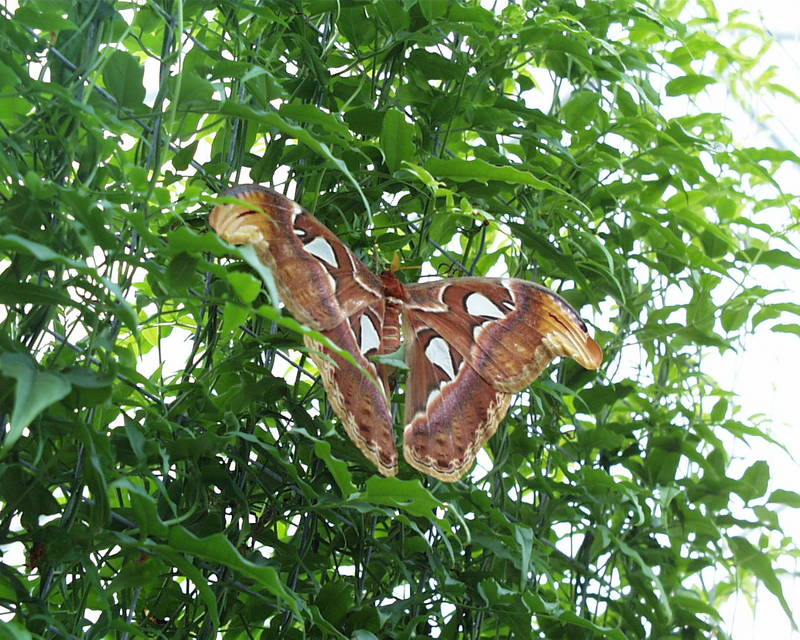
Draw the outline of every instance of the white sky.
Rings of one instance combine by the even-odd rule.
[[[791,450],[793,459],[775,447],[755,442],[751,448],[734,442],[728,451],[738,458],[730,475],[736,477],[756,460],[766,460],[770,467],[773,487],[799,491],[800,429],[797,418],[797,397],[800,386],[796,363],[800,362],[800,338],[796,335],[773,333],[768,328],[775,322],[765,322],[748,338],[738,353],[728,352],[724,356],[710,355],[704,368],[724,386],[737,392],[741,420],[754,415],[753,423],[766,420],[761,426]],[[786,98],[770,99],[756,98],[748,105],[749,115],[728,96],[711,90],[699,100],[702,109],[724,113],[729,119],[739,146],[780,146],[800,154],[800,136],[796,126],[800,119],[800,106]],[[725,9],[744,8],[751,12],[751,21],[761,21],[761,25],[777,39],[765,59],[765,65],[774,65],[778,71],[775,80],[800,95],[800,0],[765,0],[757,3],[744,0],[715,0],[721,12]],[[763,586],[758,593],[754,612],[742,597],[721,609],[729,632],[735,640],[762,638],[798,640],[800,633],[792,630],[785,615],[774,597]],[[787,288],[786,294],[773,301],[800,302],[800,274],[764,268],[753,272],[765,288]],[[784,596],[800,619],[800,580],[785,575],[783,581]],[[800,512],[786,508],[779,513],[783,532],[800,542],[795,532],[800,531]],[[797,192],[800,184],[800,170],[796,169],[775,176],[788,192]],[[771,220],[787,222],[788,217],[782,212],[775,212]],[[796,559],[783,567],[796,573],[800,568]],[[794,231],[794,245],[800,245],[800,232]],[[797,318],[786,317],[783,322],[798,322]]]

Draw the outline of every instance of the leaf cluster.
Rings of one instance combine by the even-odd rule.
[[[740,417],[736,399],[704,371],[703,354],[737,348],[742,334],[764,322],[798,335],[798,304],[751,276],[753,268],[798,270],[800,258],[787,233],[798,216],[797,195],[784,192],[771,175],[799,159],[785,149],[736,147],[722,115],[678,108],[719,78],[719,67],[748,71],[751,59],[720,47],[707,31],[717,18],[707,2],[702,25],[682,19],[685,2],[528,0],[493,11],[472,0],[122,1],[29,0],[0,22],[0,294],[0,620],[10,622],[2,638],[222,637],[229,638],[727,638],[718,607],[733,594],[765,584],[790,617],[778,561],[798,553],[779,521],[779,509],[800,506],[799,493],[770,486],[770,465],[761,460],[734,474],[730,443],[769,438],[764,426]],[[600,375],[561,362],[518,398],[472,478],[453,486],[429,481],[404,466],[397,478],[377,478],[338,426],[301,344],[305,329],[275,307],[244,258],[207,229],[206,214],[225,185],[253,181],[287,189],[377,270],[400,256],[409,281],[432,275],[507,274],[551,285],[583,312],[607,355]],[[775,210],[791,221],[776,226]]]

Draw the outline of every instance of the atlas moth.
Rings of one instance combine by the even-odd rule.
[[[411,466],[442,481],[454,482],[470,469],[478,452],[495,432],[508,409],[513,395],[529,386],[556,356],[570,357],[587,369],[598,369],[603,359],[602,351],[575,310],[560,296],[543,286],[516,278],[461,277],[404,285],[393,270],[377,275],[368,269],[336,235],[300,205],[277,192],[257,185],[240,185],[228,190],[222,195],[238,202],[215,206],[209,224],[223,240],[236,245],[252,245],[261,261],[272,271],[283,303],[294,317],[352,355],[360,368],[321,344],[306,337],[305,343],[320,374],[330,402],[351,440],[385,477],[397,474],[398,464],[391,409],[390,366],[372,360],[371,356],[395,353],[404,340],[409,371],[405,393],[404,457]]]

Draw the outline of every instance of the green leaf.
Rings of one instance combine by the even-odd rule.
[[[406,161],[400,174],[403,178],[407,176],[404,174],[409,174],[418,180],[428,188],[432,190],[439,188],[443,183],[435,179],[428,171],[421,167]]]
[[[211,232],[202,234],[198,234],[186,227],[181,227],[167,234],[167,246],[173,253],[187,252],[191,253],[208,252],[218,257],[227,256],[230,252],[230,246],[219,238],[215,233]]]
[[[649,565],[647,564],[638,551],[625,542],[614,536],[614,540],[620,552],[631,560],[634,564],[640,568],[646,579],[650,582],[652,586],[658,593],[658,601],[661,607],[664,617],[669,618],[672,616],[670,604],[667,597],[667,593],[660,579]]]
[[[774,570],[772,562],[769,556],[753,546],[748,540],[742,537],[734,536],[728,540],[739,567],[751,572],[779,601],[789,619],[794,623],[792,609],[784,597],[781,583]]]
[[[560,622],[586,629],[596,634],[600,637],[607,638],[610,640],[628,640],[628,638],[617,629],[600,625],[588,619],[578,615],[572,611],[563,611],[557,616]]]
[[[415,147],[413,138],[415,133],[414,126],[406,122],[403,113],[396,109],[390,109],[384,116],[380,138],[386,164],[392,172],[396,171],[407,161],[412,161],[414,157]]]
[[[189,105],[193,103],[205,103],[212,97],[214,90],[214,85],[204,78],[195,73],[185,73],[181,76],[179,103],[183,106]]]
[[[330,623],[338,625],[342,622],[351,611],[353,600],[353,589],[351,585],[342,578],[331,580],[321,588],[316,598],[316,603],[321,613]]]
[[[223,322],[220,331],[221,337],[227,337],[235,333],[240,326],[244,325],[251,314],[251,310],[238,304],[231,302],[226,302],[223,308]]]
[[[370,138],[377,137],[381,134],[383,118],[383,113],[368,106],[359,106],[348,110],[344,115],[344,119],[352,130],[356,133]]]
[[[333,635],[331,636],[340,640],[348,640],[348,637],[344,635],[332,624],[326,619],[315,605],[309,605],[307,609],[314,624],[327,634]]]
[[[445,160],[431,157],[424,165],[424,169],[434,176],[441,178],[446,178],[458,182],[463,182],[472,180],[485,184],[491,181],[498,181],[510,184],[531,186],[537,189],[555,192],[572,200],[572,196],[560,188],[536,177],[529,172],[520,170],[510,166],[497,166],[479,159],[469,160],[454,158]]]
[[[69,381],[71,385],[86,389],[94,389],[105,388],[111,385],[113,381],[113,376],[95,371],[87,367],[75,366],[61,372],[62,377]]]
[[[195,274],[198,260],[197,257],[181,252],[172,259],[169,264],[166,271],[166,280],[173,289],[185,288],[191,285],[193,279]]]
[[[56,373],[39,371],[35,363],[29,356],[19,353],[5,353],[0,356],[0,373],[16,380],[13,411],[11,417],[10,428],[0,448],[0,457],[6,454],[13,446],[22,434],[23,430],[45,409],[65,397],[71,391],[71,384],[62,376]]]
[[[61,290],[49,286],[39,285],[27,282],[23,283],[17,283],[5,282],[0,288],[0,303],[10,305],[26,304],[55,305],[77,306],[75,302]]]
[[[578,91],[573,94],[563,108],[563,116],[567,124],[574,129],[581,129],[590,125],[596,120],[597,115],[596,111],[599,107],[600,97],[596,92],[590,91]]]
[[[453,4],[448,0],[418,0],[418,3],[423,15],[428,22],[432,22],[445,14],[447,10]]]
[[[23,252],[34,257],[38,260],[45,262],[54,262],[76,268],[86,269],[86,264],[61,255],[57,253],[48,247],[39,243],[31,241],[14,234],[8,234],[0,237],[0,249]]]
[[[771,327],[771,331],[779,333],[787,333],[796,335],[800,338],[800,324],[778,324]]]
[[[356,47],[373,40],[376,29],[372,20],[368,20],[364,11],[364,7],[356,5],[357,6],[347,6],[341,7],[338,13],[337,25],[341,30],[343,35]]]
[[[528,583],[528,574],[530,570],[531,552],[534,545],[534,537],[533,530],[528,527],[520,525],[514,525],[514,536],[520,550],[520,580],[519,587],[522,592]]]
[[[557,277],[566,275],[575,279],[579,275],[575,268],[575,260],[570,256],[563,253],[556,248],[551,241],[529,225],[510,223],[510,228],[525,244],[528,250],[532,252],[535,256],[548,270],[551,277]]]
[[[103,80],[110,93],[115,97],[119,105],[124,107],[135,108],[140,106],[144,100],[145,94],[143,83],[143,69],[136,58],[125,50],[114,50],[109,56],[103,69]]]
[[[310,104],[292,103],[282,104],[279,110],[280,115],[299,122],[316,125],[329,132],[344,137],[349,137],[349,132],[347,126],[342,123],[331,114],[322,111],[318,108]]]
[[[349,180],[361,198],[367,212],[370,211],[369,204],[361,189],[360,185],[344,162],[333,154],[328,146],[303,128],[290,124],[277,113],[260,111],[244,105],[229,101],[221,103],[212,103],[218,112],[223,115],[247,119],[275,129],[288,136],[292,137],[307,146],[321,157],[327,160]]]
[[[409,368],[406,357],[407,346],[404,342],[397,351],[386,354],[378,354],[369,356],[369,359],[374,362],[386,365],[401,370],[408,370]]]
[[[318,439],[314,444],[314,448],[317,455],[324,460],[327,466],[338,486],[343,497],[347,498],[357,492],[356,488],[352,480],[352,476],[345,462],[336,458],[332,455],[330,443]]]
[[[144,487],[127,478],[121,478],[108,485],[111,490],[120,490],[127,494],[131,509],[131,513],[143,537],[151,536],[166,537],[169,530],[159,516],[154,498],[148,494]]]
[[[170,565],[175,567],[196,585],[199,593],[200,599],[207,609],[212,622],[215,626],[219,626],[219,614],[216,597],[203,573],[199,570],[189,561],[178,552],[177,545],[170,546],[164,545],[154,545],[150,548],[154,552],[162,556]]]
[[[419,479],[411,480],[401,480],[396,478],[371,476],[366,484],[366,492],[363,496],[368,502],[395,507],[403,510],[413,515],[434,520],[438,520],[435,515],[435,509],[446,507],[421,485]]]
[[[669,81],[665,88],[668,96],[689,95],[694,95],[705,89],[705,87],[716,82],[716,79],[702,74],[690,74]]]
[[[753,326],[754,328],[764,321],[780,317],[784,313],[789,313],[800,316],[800,304],[792,303],[775,303],[773,304],[763,304],[756,314],[753,317]]]
[[[177,170],[182,171],[187,168],[193,159],[197,151],[198,141],[192,143],[187,145],[178,151],[172,160],[172,164]]]
[[[408,62],[409,64],[419,70],[428,78],[446,80],[457,80],[463,78],[466,70],[463,66],[445,58],[441,55],[420,49],[415,49],[409,57]]]
[[[742,256],[750,260],[755,264],[761,264],[766,265],[772,268],[781,267],[789,267],[795,269],[800,268],[800,258],[784,250],[775,249],[760,250],[753,248],[741,252]]]
[[[126,417],[125,422],[125,430],[132,449],[136,457],[140,462],[144,462],[146,458],[145,449],[145,441],[144,436],[137,423],[129,418]]]
[[[32,638],[31,634],[25,629],[18,626],[14,621],[8,621],[1,625],[0,626],[0,640],[31,640]]]
[[[235,570],[248,577],[264,588],[298,616],[303,603],[286,588],[274,567],[257,565],[243,558],[224,535],[219,534],[203,537],[199,537],[194,535],[181,526],[170,527],[167,541],[169,546],[156,545],[155,548],[169,552],[176,551],[189,554],[195,557],[218,563]]]
[[[249,273],[243,272],[236,271],[228,273],[227,278],[232,287],[242,301],[249,304],[253,302],[261,291],[261,281]]]
[[[108,586],[109,593],[117,593],[123,590],[128,589],[147,586],[151,581],[156,580],[167,571],[167,566],[153,557],[143,558],[136,562],[127,563],[115,577]]]
[[[702,599],[702,595],[686,589],[682,589],[678,594],[672,596],[672,602],[676,609],[680,609],[694,613],[698,613],[706,615],[719,620],[722,619],[720,613],[708,602]]]
[[[771,493],[768,502],[775,504],[781,504],[800,509],[800,493],[782,489],[777,489]]]
[[[391,32],[400,32],[408,29],[410,25],[410,15],[400,0],[385,0],[379,3],[376,3],[369,8],[370,12],[377,16],[387,27]]]
[[[770,476],[769,466],[763,461],[757,461],[745,471],[737,484],[736,493],[746,501],[761,497],[766,493],[768,487]]]
[[[74,30],[78,27],[69,20],[63,18],[57,13],[60,13],[57,3],[53,3],[52,9],[47,12],[47,5],[40,5],[35,8],[31,6],[27,6],[19,7],[15,12],[13,17],[15,22],[32,29],[54,32],[58,32],[64,30]]]

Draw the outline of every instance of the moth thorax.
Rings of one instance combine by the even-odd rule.
[[[393,271],[384,271],[381,275],[385,296],[403,301],[407,300],[407,294],[402,283]]]

